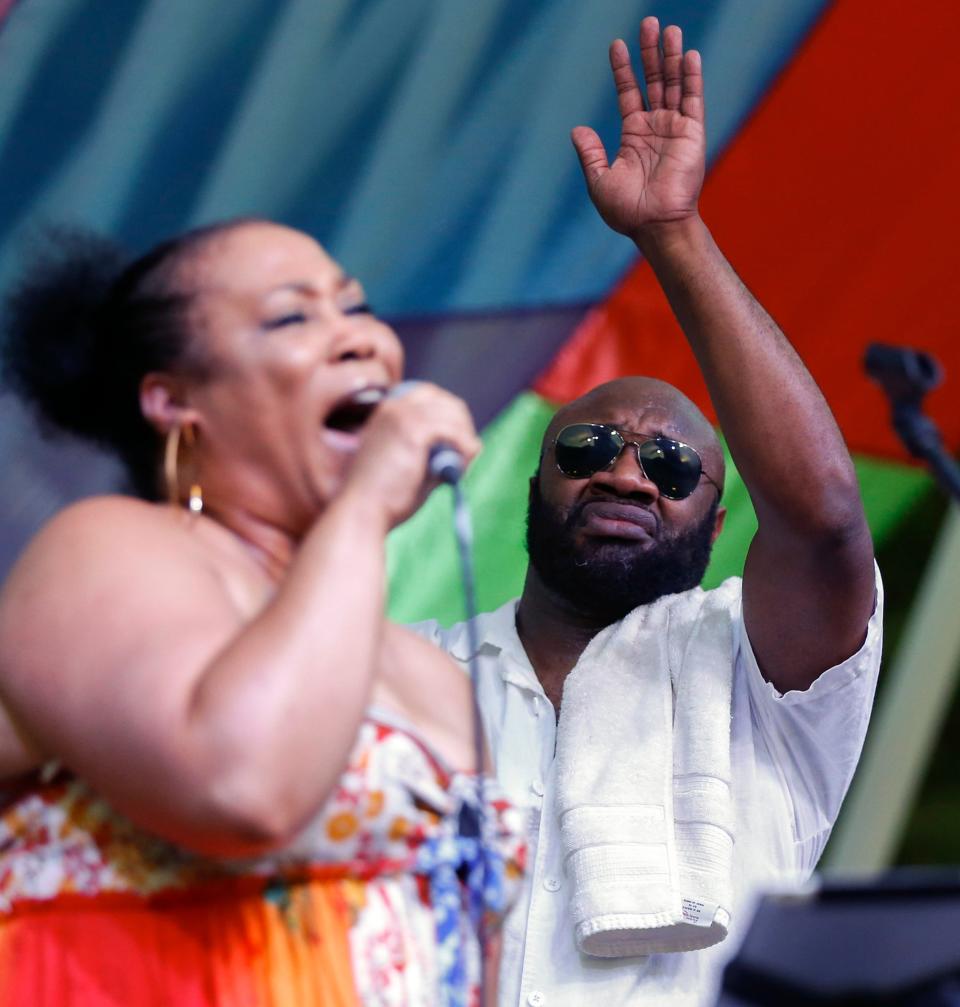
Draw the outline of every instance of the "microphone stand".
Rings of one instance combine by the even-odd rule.
[[[960,503],[960,466],[944,447],[941,435],[935,423],[922,412],[922,401],[929,391],[941,383],[943,375],[942,369],[936,360],[927,353],[909,348],[874,343],[869,345],[864,360],[864,366],[868,376],[880,385],[891,404],[893,428],[910,455],[925,462],[945,492]]]

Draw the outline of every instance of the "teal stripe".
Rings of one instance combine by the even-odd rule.
[[[434,0],[238,0],[220,4],[181,0],[119,0],[101,4],[73,0],[17,4],[0,32],[0,177],[0,277],[17,265],[19,229],[61,218],[108,231],[139,248],[180,227],[242,213],[273,217],[316,233],[364,284],[379,310],[394,315],[576,303],[603,298],[636,257],[635,247],[603,225],[586,195],[568,132],[576,123],[591,123],[612,150],[619,135],[619,116],[606,58],[608,41],[619,35],[634,42],[641,17],[649,12],[684,26],[686,42],[703,52],[707,88],[709,156],[713,162],[799,47],[826,0],[715,0],[493,0],[465,5]]]

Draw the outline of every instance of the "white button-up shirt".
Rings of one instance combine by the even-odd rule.
[[[567,886],[555,800],[554,757],[557,725],[555,715],[515,631],[516,600],[476,618],[480,703],[498,778],[511,802],[530,809],[528,879],[521,896],[504,924],[499,990],[500,1005],[546,1007],[649,1005],[700,1007],[713,1002],[724,963],[732,956],[749,921],[751,900],[763,889],[779,890],[802,881],[812,871],[824,847],[860,755],[880,665],[883,593],[878,571],[876,608],[862,649],[850,659],[823,673],[808,690],[781,695],[762,677],[742,623],[739,597],[730,609],[735,645],[731,732],[731,766],[735,843],[733,871],[734,900],[730,935],[716,947],[702,951],[623,959],[595,959],[578,951],[567,906]],[[465,623],[445,630],[432,622],[413,626],[466,668],[470,655]]]

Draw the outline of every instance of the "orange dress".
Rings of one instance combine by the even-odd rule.
[[[503,914],[523,871],[522,814],[497,797],[489,780],[483,846],[477,842],[477,778],[449,771],[404,723],[373,713],[362,724],[347,768],[324,808],[290,846],[267,857],[239,862],[198,856],[147,833],[116,812],[80,780],[64,773],[6,796],[0,815],[0,1004],[27,1007],[304,1007],[469,1005],[478,1003],[479,945],[476,935],[477,914]]]

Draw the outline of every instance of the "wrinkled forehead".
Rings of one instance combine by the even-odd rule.
[[[711,428],[699,414],[683,408],[683,404],[666,396],[649,392],[641,395],[633,395],[628,398],[622,395],[597,395],[578,400],[559,410],[549,426],[546,440],[551,442],[562,427],[576,423],[603,423],[619,429],[651,436],[665,435],[706,449],[713,437]]]
[[[557,429],[572,423],[600,423],[615,427],[620,430],[650,436],[663,435],[692,444],[696,438],[696,430],[690,422],[684,423],[683,418],[670,410],[652,402],[629,407],[590,408],[579,410],[564,417],[561,425]]]

